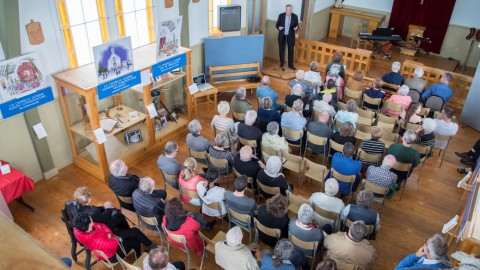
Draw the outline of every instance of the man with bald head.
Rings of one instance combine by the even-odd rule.
[[[243,146],[234,158],[233,168],[239,173],[248,177],[252,177],[254,181],[254,185],[255,185],[258,172],[265,167],[262,161],[257,158],[253,153],[251,146]]]
[[[329,138],[332,134],[332,129],[328,126],[329,118],[330,120],[330,115],[328,111],[319,111],[319,116],[317,120],[313,121],[308,124],[308,132],[314,135],[325,138]],[[316,145],[311,143],[307,141],[307,147],[311,149],[313,151],[313,155],[316,155],[320,153],[324,154],[324,150],[325,146],[321,145]]]

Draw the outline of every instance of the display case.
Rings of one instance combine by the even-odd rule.
[[[96,71],[93,63],[88,65],[60,72],[53,75],[57,88],[75,165],[102,180],[107,181],[109,173],[109,165],[113,160],[120,159],[124,160],[131,167],[142,160],[149,152],[159,149],[168,141],[182,138],[186,135],[188,122],[193,118],[191,95],[185,89],[185,85],[192,81],[191,72],[191,49],[181,48],[180,53],[160,61],[167,66],[170,59],[181,57],[186,57],[185,65],[172,72],[166,72],[156,77],[151,79],[152,70],[157,63],[156,59],[155,44],[150,44],[133,50],[134,64],[134,70],[142,71],[142,83],[102,99],[98,98]],[[107,138],[106,142],[98,143],[93,131],[101,127]],[[159,114],[155,117],[150,117],[146,108],[150,103]],[[178,106],[186,106],[186,114],[181,114],[172,110]]]

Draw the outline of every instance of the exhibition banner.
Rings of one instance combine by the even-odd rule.
[[[186,55],[187,54],[183,53],[182,54],[169,58],[161,62],[155,63],[157,64],[152,65],[152,77],[155,78],[173,70],[180,68],[186,65]]]
[[[31,94],[18,98],[8,101],[4,103],[0,104],[0,110],[4,119],[26,111],[34,108],[51,101],[54,100],[53,92],[50,86],[46,88],[41,90],[38,90]]]
[[[160,22],[157,29],[158,29],[157,41],[156,45],[157,61],[167,58],[178,53],[180,49],[180,43],[182,20],[182,16],[166,20]]]
[[[122,91],[128,89],[141,83],[141,76],[140,71],[135,71],[133,72],[104,83],[97,86],[97,92],[99,101],[100,100],[113,95]]]
[[[134,70],[133,53],[130,37],[126,37],[101,44],[92,48],[96,70],[98,83],[100,84],[122,76],[126,74],[130,73]]]

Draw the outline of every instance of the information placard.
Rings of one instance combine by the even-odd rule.
[[[97,86],[97,91],[99,100],[106,98],[141,83],[141,76],[140,71],[134,71],[134,72],[127,74]]]
[[[0,104],[0,110],[4,119],[26,111],[37,107],[50,101],[54,100],[53,93],[51,87],[48,87],[43,89],[35,91],[34,93],[21,97],[8,101],[4,103]]]
[[[155,78],[173,70],[180,68],[186,65],[186,55],[187,54],[183,53],[170,58],[152,65],[152,76]]]

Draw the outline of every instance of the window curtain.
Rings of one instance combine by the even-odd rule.
[[[394,33],[400,35],[405,40],[407,40],[408,26],[411,24],[427,27],[423,37],[428,37],[432,41],[430,44],[426,43],[422,43],[422,47],[427,51],[439,54],[450,20],[456,0],[394,0],[390,19],[389,26],[395,28]]]

